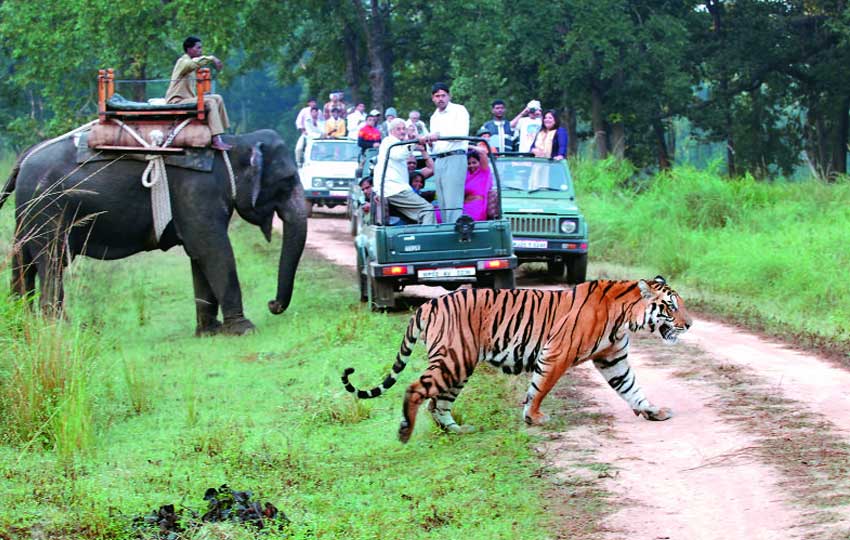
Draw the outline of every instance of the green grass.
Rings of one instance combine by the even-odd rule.
[[[707,310],[787,336],[805,335],[816,341],[850,343],[850,283],[846,278],[850,254],[845,248],[850,228],[850,182],[846,178],[833,185],[814,180],[795,182],[759,182],[750,177],[726,180],[711,172],[682,167],[664,175],[640,180],[632,180],[630,167],[612,162],[597,163],[579,162],[574,166],[579,202],[589,222],[591,234],[591,261],[624,264],[662,274],[685,295],[686,291]]]
[[[86,362],[70,367],[80,384],[68,386],[68,395],[82,394],[86,399],[48,408],[61,423],[51,427],[52,438],[36,445],[8,437],[0,449],[0,529],[28,536],[38,531],[62,538],[120,538],[132,536],[130,521],[168,503],[205,511],[204,490],[226,483],[235,489],[252,491],[256,500],[271,501],[291,519],[290,536],[296,538],[545,538],[550,516],[538,510],[549,481],[533,475],[540,463],[530,446],[535,437],[527,432],[520,419],[520,394],[510,379],[485,368],[475,375],[456,406],[457,416],[481,428],[478,433],[461,437],[442,435],[424,414],[408,446],[396,440],[403,390],[425,367],[421,346],[397,387],[383,398],[359,402],[346,393],[338,379],[344,367],[356,367],[355,382],[366,387],[379,382],[393,361],[409,315],[372,314],[358,303],[354,277],[322,261],[304,259],[291,308],[282,316],[271,316],[264,306],[274,293],[278,242],[265,244],[255,228],[237,220],[232,226],[248,317],[258,326],[258,333],[245,337],[196,338],[189,262],[180,251],[139,255],[119,262],[76,260],[68,286],[67,303],[70,323],[58,326],[67,334],[61,344],[91,344],[78,356]],[[5,418],[0,430],[9,431],[17,422]],[[209,537],[234,537],[225,531],[205,533]]]

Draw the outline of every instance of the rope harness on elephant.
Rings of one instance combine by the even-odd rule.
[[[158,242],[167,225],[172,219],[166,166],[162,155],[150,154],[145,156],[148,164],[142,175],[141,182],[144,187],[151,189],[151,200],[155,234]],[[190,123],[191,119],[186,119],[173,130],[163,142],[164,134],[159,130],[152,130],[149,135],[150,139],[149,143],[131,127],[117,119],[111,119],[145,148],[168,148],[179,132]],[[227,152],[222,150],[231,185],[232,197],[236,199],[236,188],[235,179]]]
[[[21,170],[30,157],[46,147],[82,132],[90,129],[99,120],[94,120],[60,136],[54,138],[43,142],[34,147],[24,158],[21,162],[18,168]]]

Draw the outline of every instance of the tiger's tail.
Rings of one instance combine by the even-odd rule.
[[[391,371],[380,385],[368,390],[361,390],[352,385],[349,380],[350,375],[354,373],[355,369],[350,367],[345,369],[341,378],[343,385],[347,391],[356,395],[360,399],[368,399],[377,397],[381,395],[396,383],[398,374],[404,370],[410,357],[413,348],[422,332],[424,326],[427,322],[427,316],[434,301],[420,307],[410,321]]]

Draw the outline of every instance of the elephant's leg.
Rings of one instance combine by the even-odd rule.
[[[33,298],[35,292],[36,278],[37,274],[33,259],[30,254],[28,246],[23,245],[13,254],[12,267],[11,289],[13,294],[29,300]]]
[[[63,258],[64,249],[64,243],[47,243],[38,253],[35,258],[41,293],[39,301],[40,308],[45,315],[52,316],[61,316],[64,298],[64,289],[63,282],[65,262]]]
[[[185,244],[193,259],[193,275],[197,267],[221,310],[223,317],[223,321],[220,332],[228,334],[241,335],[253,330],[255,326],[244,316],[241,292],[239,285],[236,269],[235,258],[224,228],[223,238],[212,238],[207,237],[202,249],[194,249],[194,239],[187,239]]]
[[[212,289],[199,264],[196,260],[192,259],[191,263],[196,309],[197,324],[196,331],[196,336],[211,335],[218,333],[220,331],[222,324],[217,318],[219,305]]]

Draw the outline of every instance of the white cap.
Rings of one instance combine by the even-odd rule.
[[[540,101],[536,100],[530,100],[532,101],[528,102],[527,107],[529,109],[535,109],[539,110],[541,109],[541,105]]]

